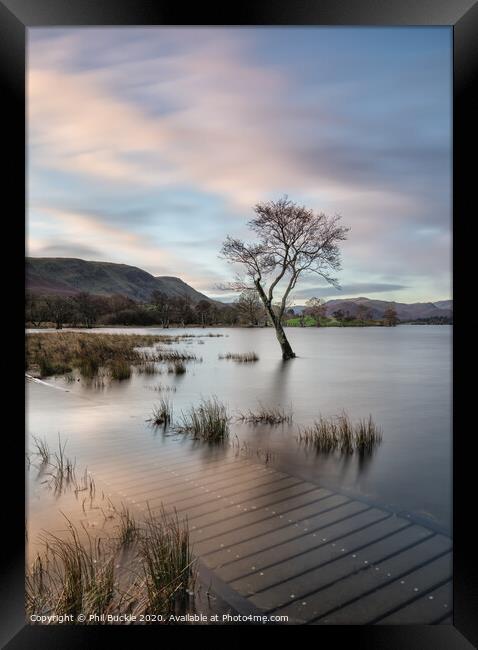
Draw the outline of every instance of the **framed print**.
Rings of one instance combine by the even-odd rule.
[[[24,351],[25,436],[4,433],[4,461],[15,470],[4,486],[7,508],[2,592],[3,642],[6,648],[100,647],[128,634],[132,643],[178,642],[205,634],[242,644],[248,635],[314,634],[317,642],[354,643],[360,647],[469,648],[477,643],[473,515],[472,428],[466,414],[460,352],[465,349],[463,294],[459,265],[471,201],[471,167],[464,162],[472,147],[472,82],[476,74],[477,6],[472,0],[453,3],[341,2],[279,3],[182,13],[170,3],[1,2],[2,69],[10,113],[7,152],[19,251],[16,295],[23,321],[13,328]]]

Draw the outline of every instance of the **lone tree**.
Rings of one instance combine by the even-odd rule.
[[[398,320],[397,312],[395,308],[393,302],[385,311],[383,315],[383,321],[386,326],[390,326],[392,327],[397,325],[399,318]]]
[[[340,216],[329,217],[322,213],[316,213],[289,200],[286,196],[277,201],[259,203],[254,207],[255,217],[247,224],[256,236],[256,241],[249,243],[227,236],[221,251],[222,256],[232,263],[241,264],[246,279],[239,278],[230,286],[237,291],[255,288],[275,329],[284,360],[296,357],[285,334],[281,322],[287,303],[287,299],[302,274],[314,273],[338,288],[338,281],[329,274],[340,269],[340,252],[338,243],[346,239],[346,234],[349,229],[339,225]],[[274,308],[274,291],[283,292],[278,307]]]

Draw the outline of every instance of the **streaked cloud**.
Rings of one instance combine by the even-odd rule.
[[[226,234],[245,235],[245,223],[255,202],[288,193],[289,197],[330,213],[340,213],[352,230],[344,248],[342,284],[373,286],[377,277],[391,277],[389,289],[410,296],[448,297],[450,289],[451,175],[451,41],[449,29],[206,29],[168,28],[30,29],[28,80],[29,182],[31,251],[54,250],[69,256],[71,238],[93,256],[140,266],[151,272],[179,276],[202,290],[224,279],[230,269],[216,255]]]

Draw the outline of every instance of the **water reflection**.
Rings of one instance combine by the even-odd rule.
[[[173,441],[178,454],[191,455],[203,462],[213,458],[225,459],[232,450],[232,445],[210,445],[170,431],[153,430],[145,421],[162,394],[153,392],[159,378],[173,403],[175,420],[203,397],[217,396],[233,414],[256,409],[259,404],[293,410],[293,423],[274,426],[231,421],[231,436],[246,444],[245,450],[260,449],[275,455],[273,463],[290,474],[373,497],[385,504],[393,504],[409,511],[423,510],[424,502],[432,516],[445,526],[450,524],[451,454],[450,412],[451,328],[444,326],[401,326],[397,328],[301,328],[290,330],[289,337],[298,357],[285,363],[280,359],[274,333],[269,329],[227,330],[228,337],[205,337],[200,349],[203,363],[186,363],[186,374],[134,374],[124,382],[68,382],[60,378],[47,380],[68,389],[68,394],[33,385],[28,386],[27,413],[30,432],[54,439],[58,434],[67,435],[79,458],[106,459],[112,469],[119,463],[116,454],[127,453],[133,458],[139,448],[147,449],[152,459],[167,454]],[[328,417],[346,409],[353,419],[366,418],[371,412],[385,433],[379,450],[356,452],[352,455],[318,453],[297,443],[298,427],[311,426],[321,413]],[[218,360],[219,353],[230,352],[257,352],[260,360],[252,365]],[[163,330],[137,328],[128,332],[158,334]],[[171,348],[181,350],[185,341],[171,344]]]

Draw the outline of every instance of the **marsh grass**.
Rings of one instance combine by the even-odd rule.
[[[222,442],[228,437],[230,432],[229,427],[230,416],[228,414],[227,407],[215,397],[208,399],[202,399],[199,406],[192,406],[186,413],[182,412],[181,423],[177,428],[181,431],[191,433],[194,438],[209,442]]]
[[[38,364],[41,377],[45,377],[70,373],[72,369],[68,364],[60,361],[53,362],[50,358],[43,354],[38,357]]]
[[[155,349],[154,352],[139,351],[140,355],[145,362],[152,361],[159,362],[172,363],[192,361],[201,362],[202,358],[193,353],[185,352],[186,351],[173,350]]]
[[[91,505],[96,493],[96,487],[95,482],[93,478],[89,473],[85,467],[84,473],[78,481],[74,476],[74,491],[77,496],[81,492],[89,492],[90,503]]]
[[[43,482],[58,496],[68,489],[72,489],[77,497],[80,492],[88,492],[91,503],[94,498],[96,493],[95,481],[86,468],[81,476],[78,476],[76,469],[76,460],[68,457],[65,452],[67,441],[63,443],[58,433],[58,449],[51,453],[47,441],[33,436],[35,448],[34,455],[40,460],[39,471],[39,476],[46,477]]]
[[[180,520],[176,511],[172,514],[167,514],[165,510],[161,507],[161,517],[155,518],[148,506],[148,514],[140,534],[139,543],[139,548],[145,580],[149,611],[171,613],[177,610],[178,606],[183,609],[190,591],[194,588],[195,578],[194,561],[191,545],[187,520]]]
[[[152,415],[150,419],[154,425],[159,426],[167,427],[171,423],[173,411],[173,406],[171,401],[167,398],[161,398],[159,404],[153,407]]]
[[[255,352],[239,353],[230,353],[221,354],[217,355],[220,360],[224,359],[228,360],[232,360],[241,363],[247,363],[259,361],[259,356]]]
[[[91,379],[95,378],[98,374],[100,366],[99,360],[93,357],[80,357],[77,362],[77,367],[82,377],[86,379]]]
[[[32,333],[26,335],[26,369],[33,375],[48,376],[68,373],[75,369],[79,371],[82,377],[89,379],[96,377],[100,368],[110,368],[114,378],[125,379],[127,373],[126,366],[128,366],[157,361],[174,363],[180,361],[202,361],[196,355],[180,351],[156,349],[148,353],[143,348],[151,348],[155,343],[177,342],[189,336],[179,336],[126,334],[112,334],[73,332],[57,332],[53,333]]]
[[[109,364],[109,368],[110,374],[112,379],[117,380],[123,380],[131,378],[131,364],[127,360],[123,359],[113,359]]]
[[[250,458],[254,456],[266,465],[276,460],[278,455],[270,449],[266,448],[256,447],[245,441],[240,441],[236,434],[232,442],[232,448],[235,450],[236,456],[240,454]]]
[[[275,425],[285,423],[291,423],[293,414],[291,410],[286,411],[284,408],[270,407],[266,407],[261,404],[257,411],[249,411],[240,413],[237,417],[238,420],[244,422],[254,424],[266,423],[268,424]]]
[[[76,528],[66,516],[67,528],[64,534],[45,533],[39,538],[43,548],[26,571],[26,614],[73,615],[75,623],[78,614],[128,613],[151,614],[186,613],[189,595],[194,593],[196,574],[195,562],[192,552],[187,520],[180,520],[176,512],[168,516],[162,508],[159,517],[154,516],[149,509],[145,521],[139,526],[123,504],[121,511],[114,508],[113,517],[119,517],[119,535],[113,538],[109,536],[92,538],[84,525]],[[127,564],[122,574],[115,571],[126,558]]]
[[[44,555],[38,555],[26,577],[26,607],[28,613],[53,613],[59,615],[69,614],[75,617],[79,614],[105,613],[113,600],[114,588],[114,560],[101,545],[101,537],[94,541],[83,526],[83,535],[65,516],[68,528],[67,534],[64,538],[52,533],[44,533],[41,538],[45,549]],[[86,536],[86,542],[81,539]]]
[[[55,492],[61,493],[64,487],[76,483],[75,469],[76,461],[66,456],[65,452],[67,441],[62,444],[60,436],[58,434],[58,450],[54,452],[53,459],[51,466],[55,469],[50,474],[53,480]]]
[[[308,446],[312,446],[318,451],[328,453],[336,451],[349,455],[355,451],[362,452],[371,452],[375,446],[382,441],[382,429],[375,424],[371,415],[366,419],[359,420],[354,424],[344,411],[341,415],[327,418],[320,416],[319,420],[315,421],[313,426],[299,430],[298,441]]]
[[[171,386],[164,384],[159,383],[155,385],[147,388],[159,392],[174,392],[178,391],[176,386]]]
[[[154,361],[147,361],[149,362],[144,362],[140,364],[136,367],[138,374],[153,375],[158,374],[162,374],[162,370],[157,367]]]
[[[41,460],[41,464],[48,464],[50,459],[50,451],[47,441],[33,436],[34,445],[36,450],[36,454]]]
[[[130,546],[137,538],[139,533],[139,529],[134,518],[127,507],[123,503],[120,511],[118,511],[119,523],[118,527],[119,531],[119,546]]]
[[[181,375],[186,373],[186,367],[183,361],[181,360],[175,360],[174,362],[169,364],[168,367],[168,374],[170,374]]]

